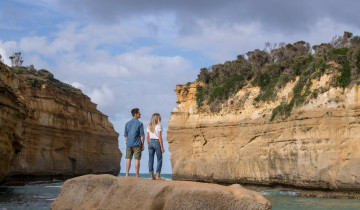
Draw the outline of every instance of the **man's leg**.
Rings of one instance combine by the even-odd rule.
[[[133,149],[128,147],[126,149],[126,160],[127,158],[126,167],[126,177],[130,176],[129,175],[129,172],[131,164],[131,160],[133,155]]]
[[[129,176],[129,172],[131,164],[131,159],[127,159],[126,166],[126,177],[128,177]]]
[[[136,147],[134,147],[135,166],[136,173],[136,177],[139,177],[140,159],[141,161],[142,146],[140,145]]]
[[[139,172],[140,164],[140,160],[136,159],[135,158],[135,163],[136,177],[139,177]]]

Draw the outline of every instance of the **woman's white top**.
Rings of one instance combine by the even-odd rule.
[[[155,126],[154,133],[149,130],[149,126],[147,127],[147,131],[150,135],[150,139],[159,139],[159,132],[162,131],[162,126],[159,124],[158,124]]]

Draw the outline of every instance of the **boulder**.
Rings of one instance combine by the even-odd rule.
[[[87,175],[67,180],[62,187],[60,194],[51,206],[51,210],[72,209],[173,209],[271,209],[271,204],[259,193],[245,189],[238,184],[227,186],[213,184],[182,181],[155,181],[143,178],[129,177],[117,177],[110,175]]]

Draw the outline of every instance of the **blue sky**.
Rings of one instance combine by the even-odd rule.
[[[315,0],[292,1],[284,0],[228,0],[224,1],[210,0],[176,0],[172,1],[154,0],[105,0],[101,1],[93,0],[2,0],[0,10],[0,53],[5,59],[5,63],[10,64],[8,57],[15,51],[21,51],[24,59],[24,66],[32,64],[38,69],[44,68],[49,70],[59,79],[81,89],[97,104],[99,109],[108,116],[119,135],[119,145],[121,152],[125,152],[123,133],[124,124],[131,118],[130,110],[135,107],[140,108],[143,114],[141,120],[147,125],[152,114],[158,111],[162,116],[165,136],[170,113],[176,105],[176,96],[174,90],[176,85],[195,80],[200,68],[235,59],[237,55],[259,48],[263,50],[265,42],[277,43],[282,42],[309,41],[312,45],[328,42],[336,35],[342,35],[345,30],[360,36],[360,14],[358,10],[360,3],[354,0],[335,1]],[[164,156],[163,173],[171,173],[170,154],[167,150]],[[147,149],[141,164],[141,173],[147,173]],[[120,164],[124,173],[124,158]],[[166,151],[168,145],[165,140]]]

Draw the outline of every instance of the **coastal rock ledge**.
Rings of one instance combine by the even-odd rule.
[[[67,180],[62,187],[60,194],[51,206],[51,210],[70,209],[124,209],[128,210],[133,209],[271,209],[271,203],[260,194],[246,189],[237,184],[229,186],[225,186],[214,184],[200,183],[184,181],[154,181],[142,178],[128,177],[117,177],[110,175],[87,175]]]

